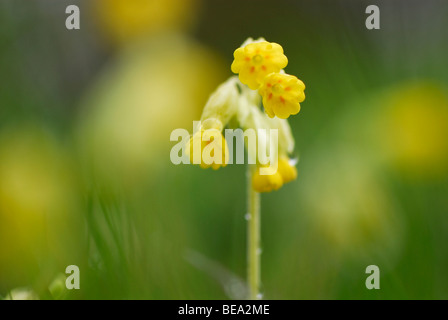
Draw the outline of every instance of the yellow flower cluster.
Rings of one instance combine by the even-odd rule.
[[[233,128],[238,127],[244,130],[253,130],[256,140],[251,140],[249,133],[246,148],[250,164],[257,164],[252,174],[252,188],[257,192],[270,192],[278,189],[297,178],[297,170],[295,166],[295,161],[288,156],[294,150],[294,140],[287,119],[291,115],[296,115],[300,110],[300,104],[305,98],[304,90],[305,84],[295,76],[286,74],[283,70],[288,64],[288,60],[279,44],[267,42],[262,39],[255,41],[248,39],[234,54],[234,60],[230,69],[239,76],[233,76],[218,87],[206,103],[201,116],[201,121],[188,141],[185,150],[189,157],[190,163],[199,165],[203,168],[211,168],[216,170],[229,164],[229,149],[225,138],[222,133],[226,126]],[[278,133],[275,149],[269,152],[270,161],[269,165],[262,165],[260,152],[263,141],[273,143],[263,132],[267,132],[273,129]],[[264,106],[264,113],[260,108],[262,101]]]
[[[270,192],[279,189],[282,185],[292,181],[297,178],[297,170],[293,162],[286,156],[280,158],[278,162],[278,167],[276,171],[273,167],[265,168],[268,170],[268,174],[262,175],[261,176],[259,168],[254,172],[252,179],[252,186],[256,192]]]
[[[267,115],[272,118],[275,116],[284,119],[296,114],[300,111],[300,103],[304,101],[305,97],[304,91],[305,87],[304,83],[295,76],[283,73],[282,70],[288,64],[288,60],[283,51],[283,48],[278,44],[264,41],[253,42],[235,50],[234,55],[234,60],[231,67],[232,72],[239,74],[239,80],[253,90],[258,90],[263,99],[263,104]]]

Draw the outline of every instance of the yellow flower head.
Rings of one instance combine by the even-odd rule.
[[[305,87],[304,83],[296,77],[292,75],[277,73],[271,73],[265,77],[264,81],[259,90],[260,95],[263,97],[263,105],[268,116],[272,118],[275,116],[282,119],[286,119],[291,115],[297,114],[300,110],[300,103],[304,101],[305,97],[304,91]]]
[[[282,157],[279,159],[278,166],[278,171],[283,179],[283,183],[285,184],[294,180],[297,178],[297,170],[293,162],[293,160],[291,160],[287,157]]]
[[[270,192],[274,190],[278,190],[283,184],[283,179],[280,173],[275,168],[271,167],[267,167],[266,169],[272,169],[272,173],[265,175],[261,175],[258,167],[254,173],[252,179],[252,186],[255,191],[260,192]]]
[[[234,53],[234,60],[231,66],[232,72],[239,74],[239,78],[241,82],[249,86],[250,89],[255,90],[263,83],[263,79],[269,74],[274,72],[278,72],[288,64],[288,60],[283,52],[283,48],[278,44],[264,41],[260,42],[251,43],[241,48],[238,48]]]
[[[227,142],[219,129],[208,129],[206,130],[201,130],[195,133],[188,143],[186,151],[190,158],[190,162],[193,164],[198,164],[205,169],[211,167],[216,170],[227,165],[229,161],[229,152]]]

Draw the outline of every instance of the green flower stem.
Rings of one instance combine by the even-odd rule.
[[[247,165],[247,176],[248,180],[247,185],[248,214],[247,218],[248,222],[247,237],[247,257],[248,261],[247,272],[247,278],[249,290],[249,300],[257,300],[261,299],[260,288],[260,256],[261,252],[260,243],[260,194],[253,189],[252,184],[252,175],[257,166],[254,165]]]

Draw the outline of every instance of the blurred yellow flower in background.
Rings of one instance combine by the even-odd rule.
[[[199,4],[198,0],[98,0],[92,2],[94,15],[96,16],[100,27],[109,39],[118,44],[130,42],[146,36],[150,36],[164,30],[169,30],[173,31],[186,29],[194,22]]]
[[[38,266],[47,268],[38,277],[53,277],[53,272],[58,264],[65,265],[68,254],[73,259],[77,258],[78,236],[80,230],[79,219],[73,215],[77,208],[76,197],[76,183],[68,157],[63,149],[50,133],[43,129],[32,125],[21,125],[16,128],[3,129],[0,133],[0,241],[3,245],[0,251],[0,273],[4,285],[6,282],[12,286],[26,284],[36,272]]]
[[[384,258],[391,259],[401,247],[404,228],[400,213],[385,189],[385,185],[381,183],[374,164],[350,147],[341,145],[337,147],[327,147],[324,152],[321,151],[314,155],[313,162],[313,168],[309,168],[302,177],[303,184],[307,186],[300,199],[305,200],[307,210],[305,210],[315,229],[328,243],[340,253],[368,256],[372,254],[376,254]],[[330,160],[328,154],[332,155]]]
[[[224,77],[225,73],[219,58],[210,51],[185,36],[172,34],[164,34],[147,41],[135,43],[125,49],[87,94],[83,101],[83,114],[78,124],[78,141],[84,158],[94,169],[93,174],[109,183],[120,181],[130,185],[147,177],[144,173],[156,172],[159,167],[167,165],[167,161],[159,161],[165,152],[168,159],[170,147],[169,140],[171,131],[177,128],[192,128],[192,119],[198,118],[209,94]]]
[[[384,111],[381,115],[378,136],[386,158],[397,170],[408,177],[419,178],[434,178],[448,173],[448,97],[447,92],[438,85],[430,82],[422,82],[418,83],[406,84],[390,90],[381,102],[384,106]]]

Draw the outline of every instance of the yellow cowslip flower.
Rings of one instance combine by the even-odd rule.
[[[202,129],[194,134],[192,138],[190,139],[186,148],[186,153],[189,155],[191,164],[198,164],[205,169],[211,167],[216,170],[227,165],[229,161],[229,152],[227,143],[220,130],[212,128],[205,130]]]
[[[278,171],[282,177],[283,181],[284,185],[285,184],[294,180],[297,178],[297,170],[293,162],[295,160],[292,160],[285,156],[286,157],[281,157],[278,162]]]
[[[304,91],[305,87],[304,83],[296,77],[292,75],[277,73],[271,73],[265,77],[264,81],[259,90],[260,95],[263,97],[263,103],[265,111],[270,118],[277,116],[278,118],[285,119],[292,115],[297,114],[300,110],[300,103],[304,101],[305,97]]]
[[[263,41],[248,44],[241,48],[236,49],[234,53],[234,60],[231,66],[232,72],[239,74],[239,78],[241,82],[249,86],[250,89],[255,90],[263,83],[263,79],[269,74],[273,72],[278,72],[288,64],[288,58],[283,54],[283,49],[279,44]]]
[[[273,171],[265,175],[261,175],[258,167],[255,171],[252,177],[252,186],[255,191],[260,192],[270,192],[274,190],[278,190],[283,184],[283,178],[277,169],[273,167],[265,167],[266,170]]]

